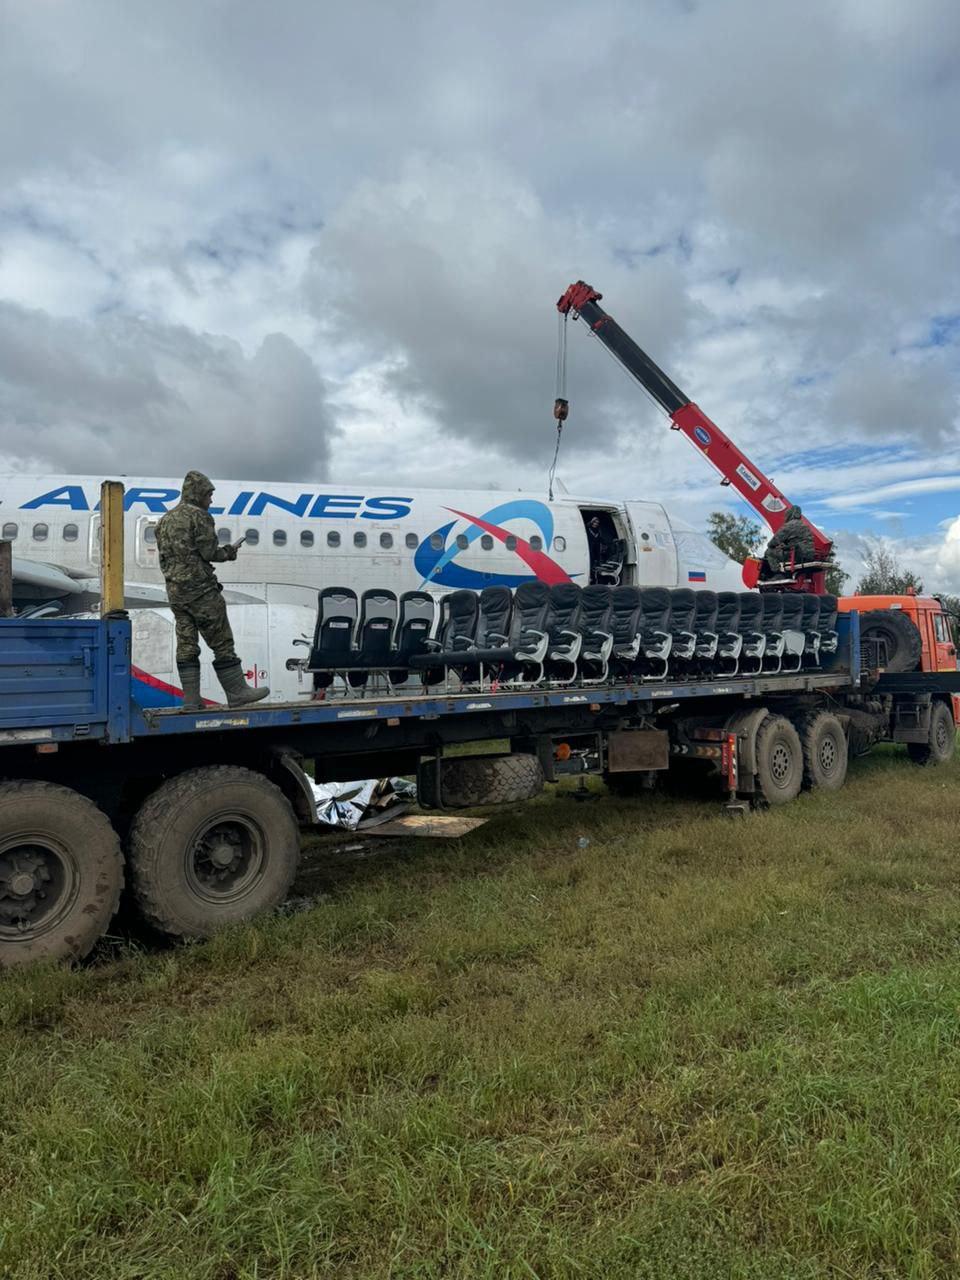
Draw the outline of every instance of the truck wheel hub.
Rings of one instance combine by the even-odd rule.
[[[265,857],[265,841],[258,825],[252,821],[236,816],[228,820],[218,819],[207,823],[195,836],[188,849],[186,864],[187,877],[194,892],[203,899],[220,903],[243,897],[257,881]]]
[[[787,780],[790,773],[791,759],[790,754],[784,746],[778,744],[773,751],[771,761],[771,771],[776,782],[781,784]]]
[[[56,922],[72,902],[78,884],[69,857],[52,845],[47,846],[21,836],[13,838],[0,852],[0,932],[15,931],[20,936],[38,929],[43,930]]]

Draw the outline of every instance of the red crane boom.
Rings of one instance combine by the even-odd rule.
[[[733,486],[774,533],[779,530],[792,503],[697,405],[691,401],[598,303],[603,295],[582,280],[570,285],[557,304],[560,314],[583,318],[592,332],[663,409],[671,419],[672,429],[680,431],[721,475],[723,484]],[[795,582],[799,589],[821,594],[825,591],[823,564],[829,556],[833,544],[821,530],[803,518],[813,537],[816,566],[794,569]]]

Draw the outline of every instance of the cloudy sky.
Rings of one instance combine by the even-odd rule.
[[[851,569],[869,538],[888,538],[932,586],[960,591],[960,17],[956,0],[580,0],[434,0],[350,0],[0,0],[0,469],[170,475],[195,465],[222,477],[543,489],[552,450],[557,296],[578,276],[604,291],[604,306],[837,542]],[[654,496],[695,522],[727,501],[714,476],[579,324],[569,333],[569,416],[559,474],[570,490],[600,496]]]

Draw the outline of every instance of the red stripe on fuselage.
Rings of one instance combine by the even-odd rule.
[[[135,666],[131,665],[131,674],[133,678],[159,691],[179,698],[183,697],[182,690]],[[216,706],[217,704],[210,699],[202,698],[203,705]]]
[[[516,537],[516,552],[532,571],[538,579],[548,585],[573,581],[564,569],[543,552],[533,549],[528,541],[516,535],[511,535],[506,531],[480,518],[453,508],[446,508],[450,512],[470,521],[505,544],[508,536]]]

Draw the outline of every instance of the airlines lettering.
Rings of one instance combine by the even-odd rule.
[[[408,516],[413,502],[411,497],[350,495],[304,492],[293,499],[262,491],[243,490],[235,497],[228,507],[220,506],[210,508],[212,515],[262,516],[269,507],[303,519],[343,519],[394,520]],[[89,502],[81,485],[64,485],[23,503],[22,510],[62,507],[77,512],[96,510],[98,505]],[[179,489],[130,486],[125,493],[124,507],[126,511],[140,507],[152,514],[163,515],[179,498]]]

